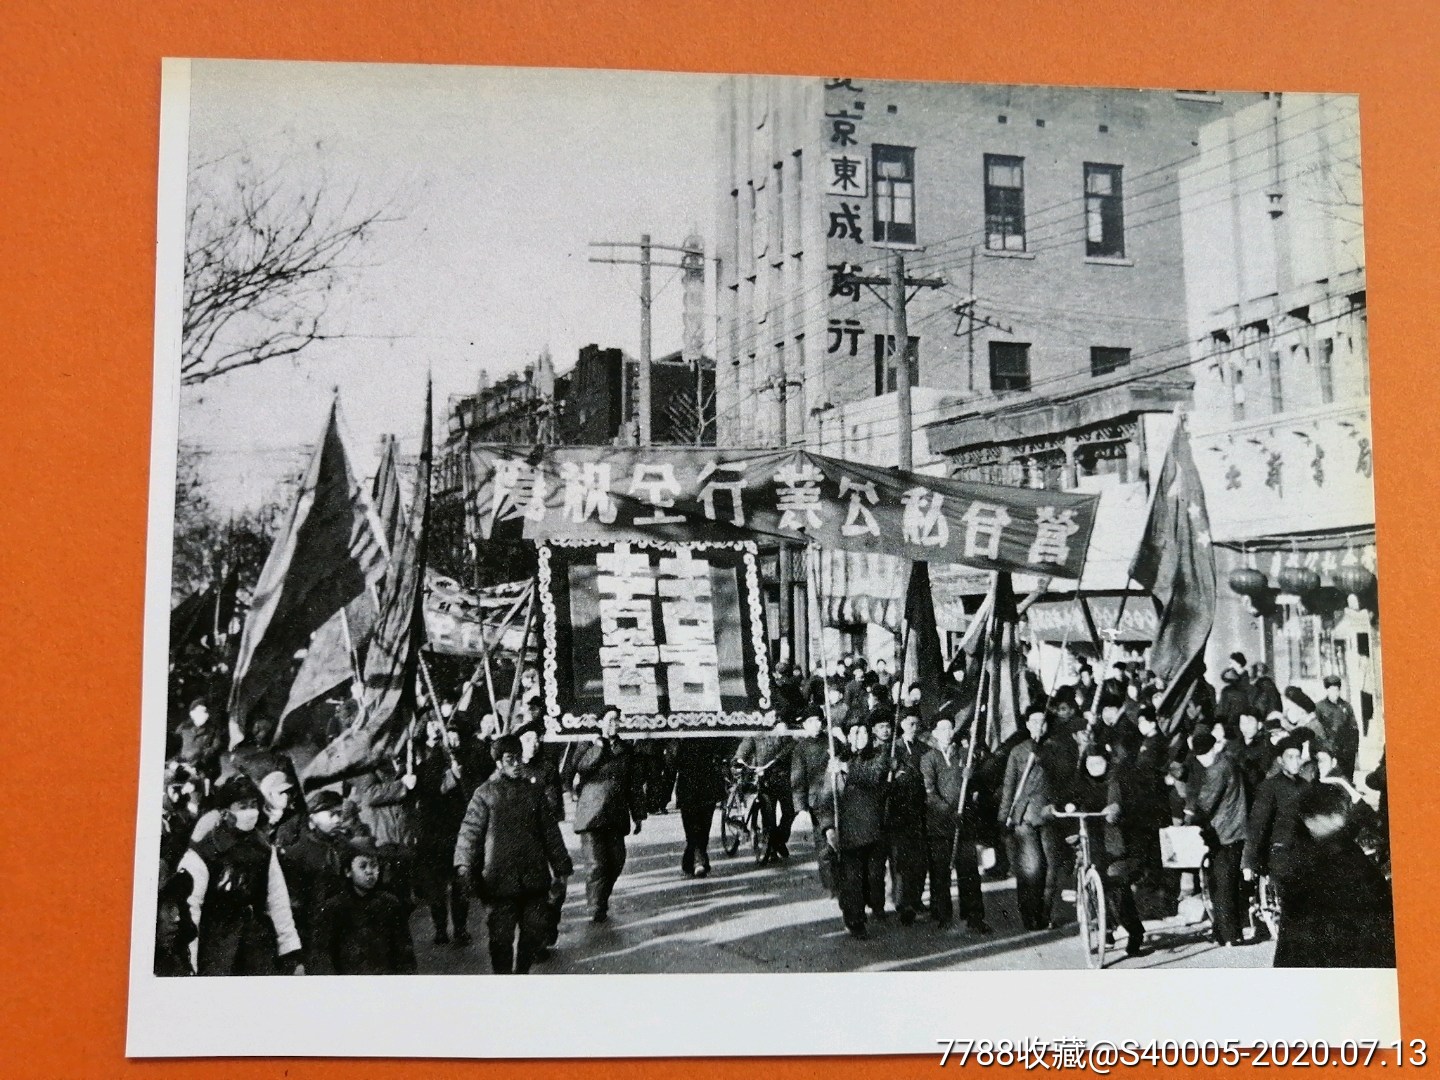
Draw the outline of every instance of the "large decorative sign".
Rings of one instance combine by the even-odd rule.
[[[642,544],[623,542],[604,546],[581,543],[544,544],[540,547],[539,581],[544,642],[543,678],[547,740],[567,740],[595,735],[602,712],[611,705],[622,709],[622,731],[645,738],[762,732],[774,721],[756,552],[754,543]]]
[[[539,448],[527,455],[507,447],[475,447],[469,501],[475,532],[479,537],[603,543],[667,541],[681,543],[767,539],[997,570],[1078,579],[1083,568],[1099,502],[1099,496],[973,483],[858,464],[806,452],[665,447],[632,448],[574,447]]]

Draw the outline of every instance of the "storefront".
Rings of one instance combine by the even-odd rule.
[[[1334,674],[1342,680],[1342,696],[1353,705],[1361,727],[1361,768],[1373,768],[1383,750],[1384,735],[1374,531],[1369,528],[1274,536],[1216,546],[1217,572],[1221,582],[1215,625],[1207,655],[1212,671],[1222,668],[1230,651],[1242,651],[1249,659],[1267,662],[1279,686],[1297,685],[1314,699],[1323,695],[1323,678]]]

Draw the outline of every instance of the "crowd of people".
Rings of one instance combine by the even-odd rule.
[[[776,666],[774,727],[764,735],[657,740],[623,738],[620,710],[606,710],[595,738],[577,743],[542,742],[536,672],[524,670],[512,710],[485,699],[472,678],[453,703],[419,699],[420,724],[400,757],[342,783],[302,793],[294,760],[212,719],[207,701],[197,699],[171,733],[166,766],[155,962],[159,975],[414,973],[413,910],[427,906],[437,945],[470,946],[472,897],[483,906],[491,970],[525,973],[555,949],[573,865],[559,826],[567,816],[582,845],[588,917],[603,924],[626,861],[626,842],[654,814],[678,810],[686,840],[678,871],[686,877],[707,877],[716,815],[734,784],[766,793],[764,860],[788,861],[794,822],[807,815],[819,883],[836,901],[848,933],[864,939],[871,919],[950,926],[957,917],[974,936],[991,934],[982,880],[1013,875],[1020,924],[1034,933],[1060,926],[1071,831],[1057,812],[1080,809],[1105,815],[1092,830],[1092,851],[1129,956],[1148,952],[1142,912],[1172,914],[1193,886],[1193,876],[1166,865],[1160,835],[1170,826],[1199,825],[1210,849],[1205,874],[1216,944],[1237,947],[1268,933],[1249,916],[1251,895],[1263,876],[1281,899],[1276,965],[1369,966],[1393,963],[1383,765],[1357,782],[1358,723],[1332,677],[1320,702],[1293,686],[1281,692],[1264,668],[1236,653],[1214,689],[1202,680],[1174,723],[1160,723],[1161,686],[1136,663],[1116,664],[1100,676],[1082,662],[1073,680],[1046,693],[1027,670],[1016,733],[995,747],[975,723],[977,670],[961,663],[948,672],[938,701],[856,656],[807,677],[789,664]],[[1362,796],[1361,783],[1381,792],[1377,813]]]

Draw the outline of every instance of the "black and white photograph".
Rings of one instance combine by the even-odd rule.
[[[1359,99],[1342,93],[911,82],[864,78],[218,60],[166,61],[162,100],[154,433],[130,1021],[131,1051],[153,1056],[296,1053],[486,1056],[930,1052],[960,1014],[1003,1018],[1009,1033],[1085,1035],[1102,1015],[1185,1035],[1398,1038],[1372,451]]]

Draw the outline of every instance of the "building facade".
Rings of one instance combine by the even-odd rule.
[[[1205,482],[1221,583],[1219,610],[1209,652],[1213,669],[1234,649],[1270,664],[1279,685],[1294,684],[1318,698],[1325,675],[1338,675],[1362,725],[1362,765],[1378,760],[1384,739],[1375,585],[1374,504],[1358,112],[1354,96],[1280,94],[1203,128],[1197,158],[1182,170],[1180,187],[1194,372],[1193,454]]]
[[[899,255],[909,277],[906,354],[912,386],[912,452],[916,468],[979,480],[1102,492],[1103,506],[1085,590],[1121,590],[1143,522],[1149,474],[1168,442],[1173,409],[1189,399],[1187,327],[1178,190],[1179,167],[1194,157],[1200,128],[1256,100],[1259,95],[740,77],[722,87],[719,140],[718,419],[722,444],[803,443],[817,452],[877,464],[895,464],[899,451],[890,289],[865,283],[888,277]],[[821,574],[821,606],[849,646],[884,653],[892,638],[874,623],[897,623],[903,572],[828,555]],[[988,575],[947,573],[939,608],[960,623]]]

